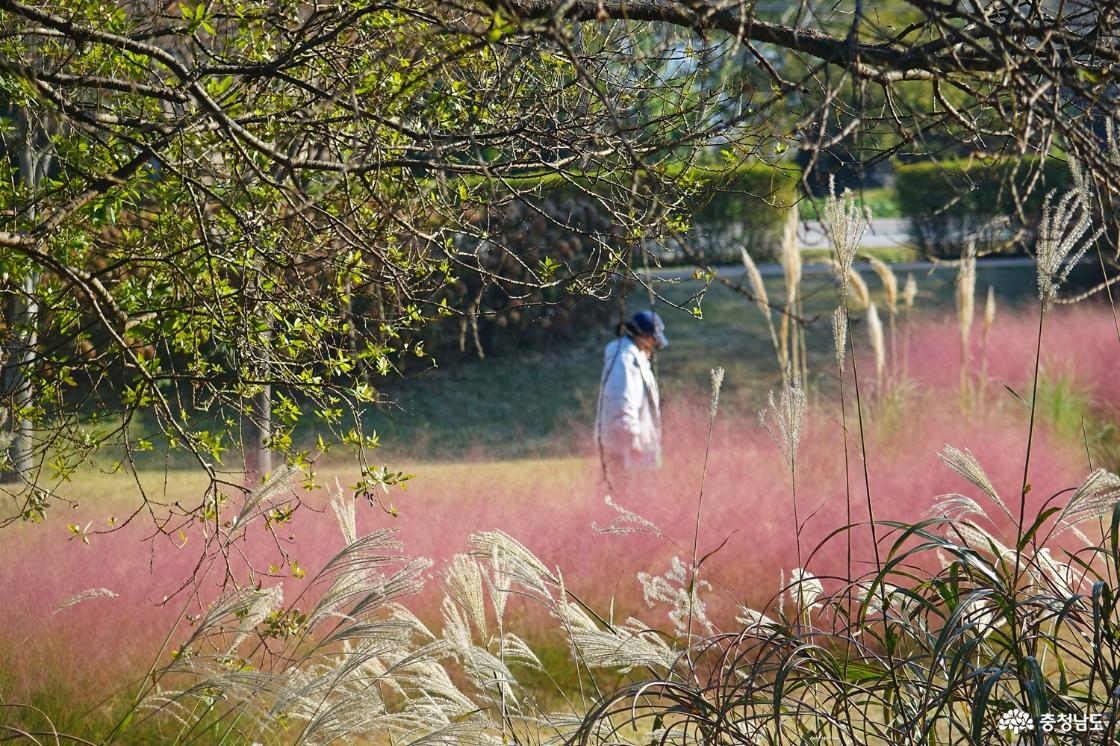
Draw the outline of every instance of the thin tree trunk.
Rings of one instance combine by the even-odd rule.
[[[32,421],[18,414],[35,403],[28,372],[35,362],[35,351],[37,344],[37,326],[40,309],[35,295],[41,277],[39,271],[31,270],[23,280],[21,292],[17,293],[11,306],[9,328],[16,329],[8,353],[8,390],[12,395],[12,414],[11,418],[12,438],[8,453],[13,468],[0,474],[0,482],[13,483],[30,479],[34,468],[34,430]],[[51,162],[49,135],[38,125],[20,116],[25,129],[23,146],[18,154],[18,163],[21,182],[34,194],[42,182]],[[24,329],[21,337],[18,331],[21,325]]]

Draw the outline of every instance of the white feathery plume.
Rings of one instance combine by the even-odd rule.
[[[863,601],[870,610],[877,613],[894,612],[898,619],[911,620],[913,616],[918,610],[918,604],[904,593],[902,587],[883,582],[878,584],[866,581],[862,581],[856,584],[866,594]],[[884,599],[886,603],[886,609],[884,609]]]
[[[789,463],[795,462],[805,415],[806,403],[806,396],[797,377],[792,375],[787,375],[776,402],[772,391],[768,394],[769,407],[759,412],[759,421]],[[777,425],[777,434],[772,430],[768,422],[770,412]]]
[[[996,303],[993,286],[989,285],[985,304],[981,336],[981,343],[982,347],[986,348],[988,339],[993,326],[996,312]]]
[[[238,515],[234,517],[230,524],[231,529],[245,523],[254,509],[261,504],[270,502],[276,496],[289,487],[298,470],[291,465],[285,464],[270,473],[265,480],[249,492]]]
[[[1049,307],[1055,299],[1059,288],[1085,253],[1103,232],[1103,228],[1086,237],[1091,228],[1091,198],[1087,182],[1079,164],[1070,157],[1069,164],[1075,187],[1068,191],[1055,203],[1056,190],[1049,191],[1044,200],[1036,247],[1039,295],[1044,309]]]
[[[802,612],[808,612],[817,605],[824,596],[824,589],[820,580],[801,568],[795,568],[791,573],[790,597],[797,609]]]
[[[546,598],[552,597],[548,587],[559,585],[559,579],[534,555],[519,542],[500,530],[475,532],[468,539],[468,545],[475,556],[490,558],[496,555],[503,557],[504,566],[511,577],[524,587]]]
[[[870,257],[868,261],[873,270],[878,276],[884,287],[888,310],[892,314],[896,313],[899,295],[897,278],[894,272],[886,263],[875,257]]]
[[[741,247],[741,255],[744,269],[750,285],[755,302],[761,313],[770,318],[770,309],[768,294],[761,274],[756,264],[745,247]]]
[[[637,533],[647,533],[659,537],[663,536],[661,530],[652,522],[617,503],[610,495],[605,495],[604,500],[605,504],[617,513],[605,527],[601,527],[593,522],[591,527],[598,533],[623,535]]]
[[[802,276],[802,259],[796,233],[798,224],[797,207],[790,209],[789,217],[784,225],[780,258],[781,263],[783,267],[788,298],[793,299],[800,284]]]
[[[832,328],[835,352],[835,359],[839,369],[843,373],[845,363],[848,317],[843,306],[839,306],[834,311],[832,315]]]
[[[975,515],[987,519],[987,515],[981,506],[972,498],[957,494],[941,495],[936,503],[923,513],[924,518],[940,518],[951,523],[959,521],[966,515]]]
[[[495,546],[490,561],[490,573],[482,575],[490,591],[491,603],[494,609],[496,622],[500,629],[503,625],[506,602],[512,589],[514,578],[511,573],[507,570],[505,558],[499,553]]]
[[[877,380],[881,381],[885,366],[886,355],[883,328],[876,306],[873,302],[869,305],[867,317],[869,338],[875,360]]]
[[[845,269],[837,262],[829,259],[828,264],[834,277],[841,283],[843,296],[847,299],[847,305],[851,308],[858,310],[867,307],[870,302],[870,293],[867,285],[858,271],[851,267]]]
[[[737,609],[736,622],[743,625],[745,630],[749,632],[760,628],[774,626],[776,622],[761,612],[739,604]]]
[[[1108,513],[1120,499],[1120,477],[1104,469],[1097,469],[1088,476],[1075,492],[1056,519],[1054,537],[1088,519]]]
[[[679,636],[687,633],[689,617],[702,626],[709,635],[714,634],[714,627],[706,615],[706,606],[700,596],[702,590],[710,590],[712,585],[702,580],[692,581],[690,573],[679,557],[674,556],[671,560],[670,569],[662,576],[656,576],[643,572],[638,573],[637,579],[642,587],[645,602],[652,609],[656,603],[663,603],[669,607],[668,616]]]
[[[106,588],[91,588],[74,595],[55,608],[52,614],[56,614],[69,607],[95,598],[117,598],[118,594]]]
[[[240,618],[237,630],[227,649],[227,655],[232,655],[237,648],[256,628],[271,613],[283,605],[283,585],[277,584],[259,594],[255,602],[247,612]]]
[[[598,625],[581,607],[566,600],[566,593],[562,586],[557,601],[553,606],[551,612],[561,623],[567,636],[573,658],[592,668],[602,667],[619,668],[626,672],[635,667],[647,667],[671,669],[679,656],[661,636],[651,631],[649,626],[633,618],[628,618],[624,624],[613,626],[613,631],[600,629]]]
[[[856,302],[854,306],[857,310],[870,307],[870,293],[867,285],[860,273],[853,268],[849,268],[846,273],[847,281]]]
[[[354,501],[345,497],[340,483],[336,477],[336,489],[330,496],[330,504],[334,513],[344,540],[347,546],[354,543],[357,539],[356,520]]]
[[[766,320],[768,329],[776,351],[779,347],[779,343],[772,316],[772,311],[763,279],[758,268],[746,249],[741,247],[741,255],[747,277],[757,306]]]
[[[902,296],[904,307],[908,310],[912,309],[915,300],[918,292],[917,284],[912,273],[908,273],[907,279],[904,285]]]
[[[723,367],[718,367],[710,371],[711,381],[710,418],[715,418],[718,408],[720,394],[725,372]]]
[[[969,345],[969,338],[974,316],[974,305],[976,273],[976,259],[974,247],[970,245],[962,256],[957,279],[956,288],[958,319],[962,348],[967,352]]]
[[[968,546],[975,550],[993,554],[997,558],[1010,558],[1015,556],[1015,552],[997,539],[988,531],[969,521],[962,520],[953,524],[952,528],[948,530],[947,535],[953,537],[955,531]]]
[[[464,617],[472,622],[481,639],[487,639],[487,623],[482,570],[476,560],[466,555],[456,554],[449,561],[443,574],[443,585],[447,600],[462,610]]]
[[[838,274],[844,284],[845,293],[848,274],[870,218],[870,212],[858,205],[854,195],[847,189],[839,199],[835,195],[835,184],[830,176],[830,195],[826,198],[822,211],[823,221],[829,234],[840,270]]]
[[[946,444],[938,455],[939,460],[960,476],[978,488],[994,501],[1008,517],[1012,517],[1011,512],[1003,501],[986,473],[973,454],[967,449],[961,450]]]
[[[1073,596],[1077,591],[1078,585],[1076,573],[1072,567],[1053,558],[1050,549],[1043,547],[1035,554],[1034,558],[1045,577],[1049,579],[1063,600]]]

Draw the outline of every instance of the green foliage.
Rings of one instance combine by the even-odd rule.
[[[901,215],[910,219],[914,243],[929,257],[956,256],[967,241],[974,238],[980,251],[1013,252],[1022,249],[1023,242],[1037,224],[1045,194],[1050,190],[1067,188],[1071,180],[1066,162],[1049,157],[1041,167],[1038,158],[992,158],[913,163],[897,166],[895,178],[895,190]]]

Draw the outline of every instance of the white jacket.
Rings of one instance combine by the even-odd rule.
[[[655,468],[660,465],[661,419],[658,388],[648,359],[634,341],[624,336],[606,345],[597,414],[596,429],[597,444],[601,444],[603,456],[622,462],[627,469]]]

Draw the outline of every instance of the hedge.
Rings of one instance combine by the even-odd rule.
[[[709,262],[739,261],[739,248],[744,245],[757,260],[774,259],[780,249],[782,229],[790,208],[797,202],[800,172],[795,169],[779,168],[755,163],[727,171],[693,168],[689,175],[698,182],[697,198],[690,211],[693,228],[690,238],[701,255]]]
[[[910,220],[911,237],[922,252],[931,257],[958,256],[963,246],[970,240],[975,240],[979,249],[986,251],[1016,252],[1023,247],[1010,244],[1008,238],[1019,228],[1026,228],[1030,233],[1036,226],[1046,193],[1055,188],[1069,188],[1071,178],[1065,162],[1050,157],[1044,164],[1041,178],[1025,201],[1023,211],[1029,223],[1024,226],[1018,222],[1010,187],[1013,182],[1021,194],[1037,170],[1038,161],[1034,158],[1018,159],[1000,158],[985,161],[957,160],[900,165],[896,168],[894,184],[901,215]],[[1001,226],[993,227],[993,222],[1004,217],[1009,220]]]

